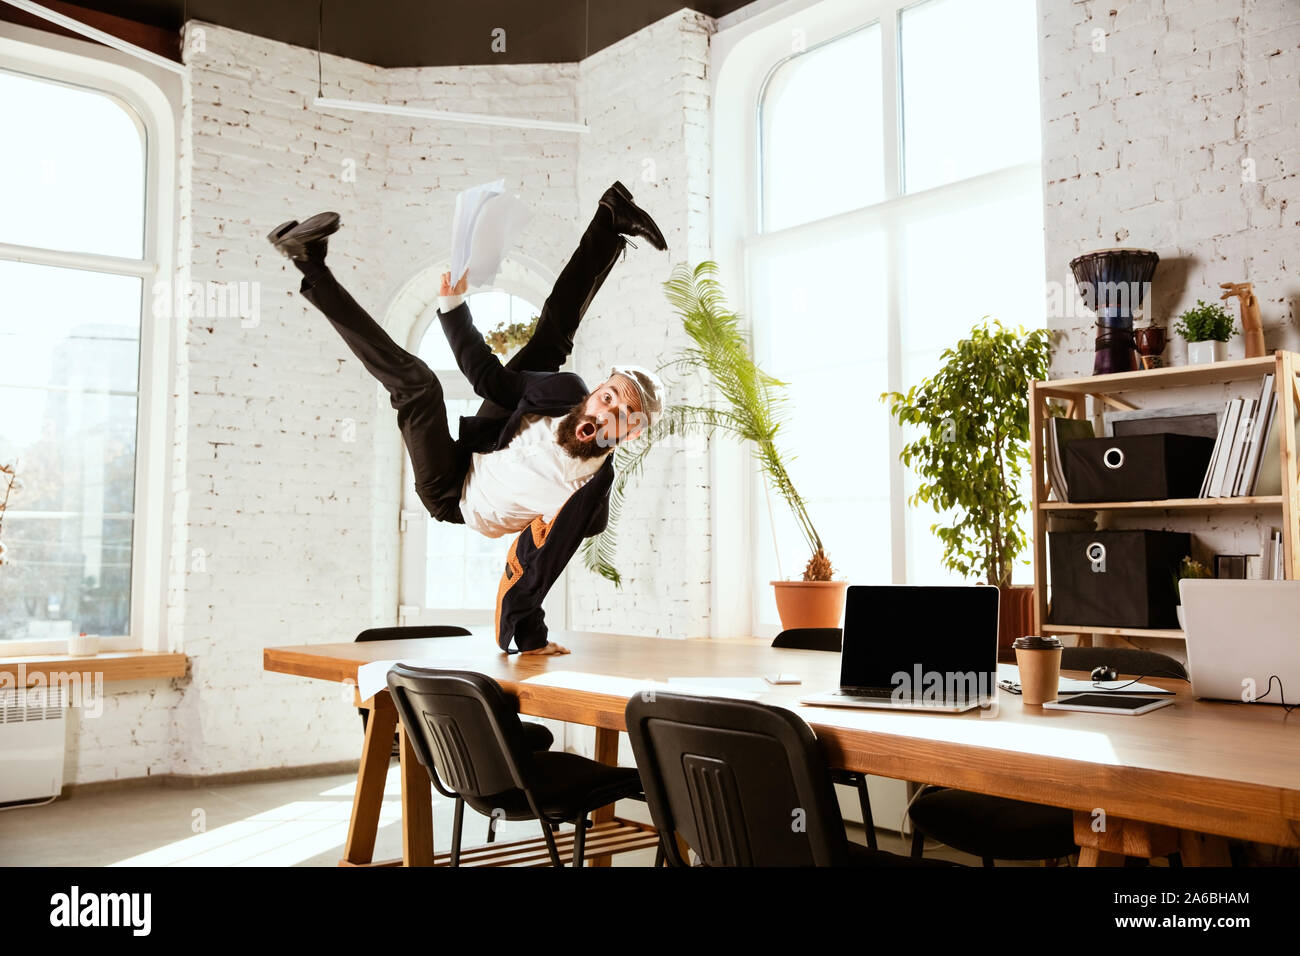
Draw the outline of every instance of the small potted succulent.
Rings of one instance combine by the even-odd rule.
[[[1205,579],[1213,577],[1212,573],[1205,565],[1189,556],[1184,556],[1174,577],[1174,586],[1177,605],[1176,610],[1180,628],[1185,629],[1184,609],[1181,604],[1180,583],[1182,579]]]
[[[1226,342],[1237,331],[1232,318],[1222,305],[1215,303],[1207,305],[1203,300],[1198,299],[1195,307],[1183,312],[1173,330],[1187,341],[1188,364],[1206,364],[1221,361],[1226,357]]]

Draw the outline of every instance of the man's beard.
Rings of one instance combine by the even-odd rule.
[[[596,430],[599,436],[599,426],[595,417],[584,413],[586,400],[571,408],[560,421],[557,427],[557,440],[564,451],[574,458],[588,460],[600,457],[612,450],[613,445],[603,445],[597,437],[589,441],[581,441],[576,434],[577,426],[583,422],[589,422]]]

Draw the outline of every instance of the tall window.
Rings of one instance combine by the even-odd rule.
[[[897,457],[908,436],[893,423],[878,395],[887,390],[905,390],[936,370],[940,354],[986,316],[1032,328],[1043,324],[1044,277],[1036,16],[1034,0],[927,0],[914,4],[881,3],[877,20],[785,57],[766,78],[758,103],[758,230],[744,241],[757,358],[789,386],[791,423],[781,442],[796,459],[790,469],[835,565],[853,583],[948,583],[953,577],[940,565],[942,547],[929,528],[938,519],[928,507],[906,504],[917,483]],[[767,502],[764,486],[754,485],[756,624],[769,627],[778,621],[768,579],[799,576],[807,552],[797,528],[779,499]]]
[[[462,526],[428,520],[426,534],[424,608],[445,612],[437,616],[438,622],[483,623],[490,621],[499,580],[505,564],[505,555],[514,535],[489,539]],[[436,317],[424,332],[416,353],[437,373],[444,388],[451,434],[457,436],[460,416],[474,416],[482,403],[459,370]],[[466,297],[476,327],[485,334],[500,324],[527,323],[541,310],[521,297],[498,290],[474,292]]]
[[[23,488],[10,498],[2,532],[9,564],[0,568],[0,641],[49,641],[82,631],[126,638],[131,633],[141,327],[146,301],[143,283],[156,267],[146,260],[146,142],[142,120],[124,101],[98,91],[16,72],[0,71],[0,123],[6,145],[0,154],[0,459],[16,466]]]

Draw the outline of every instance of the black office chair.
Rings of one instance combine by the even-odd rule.
[[[423,639],[462,636],[471,636],[472,632],[460,626],[440,625],[371,628],[358,633],[354,643],[410,639]],[[543,725],[525,721],[524,726],[529,746],[536,750],[547,750],[554,744],[554,737],[550,730]],[[392,757],[400,757],[400,738],[395,732],[392,753]],[[364,732],[367,725],[368,711],[358,708]]]
[[[672,866],[688,866],[673,835],[678,833],[706,866],[875,866],[950,865],[936,861],[919,861],[853,844],[847,838],[821,747],[807,724],[789,710],[742,700],[658,692],[633,696],[626,707],[625,720],[651,814],[661,838],[661,847]]]
[[[771,647],[813,650],[840,653],[842,645],[842,628],[796,628],[782,631],[772,642]],[[868,845],[873,851],[878,848],[867,782],[867,774],[839,769],[831,769],[832,782],[854,787],[857,792]]]
[[[441,625],[411,626],[371,628],[360,632],[354,642],[363,642],[467,636],[471,636],[472,632],[461,626]],[[533,721],[522,721],[527,745],[534,750],[549,750],[555,741],[550,729]],[[496,834],[496,819],[488,819],[487,842],[494,842]],[[400,758],[400,736],[395,731],[391,756]],[[358,708],[364,731],[367,725],[368,711]]]
[[[926,787],[908,808],[913,827],[912,858],[922,858],[926,836],[949,846],[981,858],[984,866],[992,867],[995,860],[1058,860],[1076,852],[1072,810],[955,789]],[[1067,647],[1062,650],[1062,670],[1090,671],[1106,664],[1128,679],[1144,677],[1170,677],[1186,679],[1185,667],[1172,657],[1152,651],[1111,647],[1085,648]],[[1181,857],[1176,853],[1169,856],[1170,866],[1181,866]]]
[[[571,753],[532,750],[513,701],[493,679],[475,672],[414,667],[397,663],[388,673],[388,683],[400,720],[437,791],[456,800],[450,865],[459,866],[464,805],[490,817],[540,821],[553,866],[562,865],[552,831],[564,822],[575,824],[573,866],[582,866],[589,813],[619,800],[642,795],[640,779],[636,769],[614,767]]]

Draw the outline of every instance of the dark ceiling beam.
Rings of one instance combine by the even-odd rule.
[[[324,0],[323,51],[383,67],[401,67],[510,63],[576,62],[687,6],[715,18],[743,6],[745,0],[528,0]],[[309,49],[316,49],[318,0],[81,0],[85,15],[70,14],[91,23],[89,10],[160,31],[171,38],[172,52],[162,54],[176,58],[179,31],[185,19],[199,20]],[[505,30],[505,51],[493,50],[493,30]],[[49,0],[50,7],[77,9],[56,0]]]
[[[55,0],[37,0],[45,7],[173,61],[181,63],[179,31],[137,21],[132,19]],[[0,20],[58,35],[90,42],[97,42],[27,12],[0,2]]]

